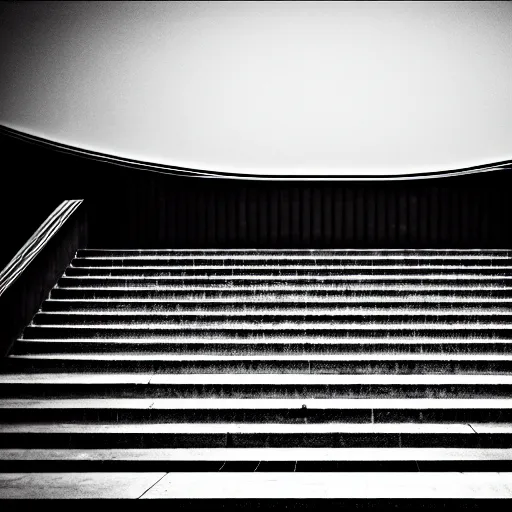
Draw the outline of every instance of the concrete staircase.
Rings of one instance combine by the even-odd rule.
[[[10,474],[39,474],[39,490],[50,473],[97,476],[138,474],[142,497],[253,499],[282,498],[383,499],[477,499],[512,497],[512,252],[502,250],[95,250],[80,250],[3,365],[0,377],[0,468],[7,482]]]

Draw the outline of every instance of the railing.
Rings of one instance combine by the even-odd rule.
[[[87,245],[87,219],[82,200],[69,200],[61,203],[36,231],[0,273],[0,356],[8,353],[16,339],[35,314],[75,254],[77,249]]]

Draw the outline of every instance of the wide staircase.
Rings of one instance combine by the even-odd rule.
[[[359,499],[477,499],[512,496],[512,252],[503,250],[80,250],[2,366],[0,378],[0,471],[6,474],[102,474],[105,487],[113,474],[139,475],[137,482],[146,482],[132,497],[205,498],[252,500]]]

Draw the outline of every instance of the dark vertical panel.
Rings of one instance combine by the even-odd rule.
[[[402,185],[399,189],[398,204],[398,224],[399,228],[398,237],[399,246],[404,248],[408,246],[409,230],[408,213],[407,202],[408,204],[407,192]]]
[[[501,198],[502,200],[501,190],[493,188],[491,191],[490,206],[490,214],[491,220],[490,224],[491,234],[491,246],[496,247],[500,237],[500,233],[504,231],[507,227],[504,221],[503,215],[504,211],[502,207]]]
[[[323,235],[322,246],[327,247],[332,247],[333,225],[333,214],[332,193],[332,189],[329,185],[322,188],[323,194],[323,203],[322,207],[323,211],[322,217],[323,221]]]
[[[482,211],[481,204],[482,204],[481,189],[476,189],[475,187],[472,191],[471,229],[472,239],[473,244],[478,244],[481,240],[481,233],[480,216],[482,215]]]
[[[258,237],[260,242],[263,246],[267,246],[269,241],[268,232],[268,227],[269,223],[268,218],[268,189],[263,187],[259,187],[257,199],[258,203],[258,221],[259,235]]]
[[[302,216],[302,227],[303,243],[307,248],[311,243],[311,191],[309,187],[304,187],[302,191],[302,199],[303,203]]]
[[[185,191],[182,190],[177,196],[177,226],[176,224],[177,241],[178,247],[183,247],[186,245],[185,238],[188,228],[188,224],[186,214],[187,197]]]
[[[387,238],[389,246],[396,246],[397,241],[398,239],[397,235],[398,231],[397,210],[397,203],[396,190],[394,187],[390,187],[387,191],[386,195],[387,203],[387,214],[388,219],[387,228]]]
[[[249,246],[254,247],[258,247],[258,202],[257,191],[254,187],[250,187],[247,191],[247,220],[248,238],[248,242]]]
[[[216,203],[216,213],[217,211],[216,226],[217,240],[221,247],[226,247],[228,243],[227,224],[227,208],[226,193],[224,189],[219,187],[212,190],[214,199]]]
[[[301,210],[300,193],[300,189],[295,185],[291,190],[291,200],[290,227],[291,243],[293,247],[299,247],[301,244]]]
[[[290,242],[290,208],[289,191],[284,187],[280,187],[279,194],[279,218],[280,222],[279,237],[279,245],[283,247],[288,247]]]
[[[489,199],[489,191],[485,186],[481,191],[481,200],[480,202],[481,206],[480,223],[480,236],[483,241],[484,247],[490,247],[489,232],[489,208],[490,204]]]
[[[205,191],[205,224],[207,244],[210,247],[219,245],[217,226],[217,210],[219,203],[216,199],[215,194],[215,190],[210,187]]]
[[[445,186],[440,189],[440,240],[441,246],[445,246],[449,242],[451,227],[451,223],[449,203],[449,191]]]
[[[276,188],[272,188],[269,192],[270,192],[269,199],[270,200],[269,207],[269,219],[270,223],[269,228],[269,236],[271,245],[275,247],[278,242],[279,234],[279,192]]]
[[[408,204],[408,220],[409,232],[408,243],[412,247],[416,247],[419,241],[418,238],[419,227],[418,222],[418,191],[416,187],[411,187],[407,194],[409,199]]]
[[[472,206],[470,203],[470,191],[466,188],[461,189],[461,205],[460,203],[461,211],[461,246],[467,246],[470,240],[470,214]]]
[[[157,194],[157,189],[156,184],[153,180],[150,184],[151,184],[150,189],[151,198],[149,202],[148,207],[146,214],[146,232],[148,236],[147,241],[147,247],[153,247],[157,246],[158,234],[158,223],[156,222],[159,205]]]
[[[312,190],[311,209],[312,227],[312,232],[311,234],[313,247],[318,247],[322,240],[322,202],[321,191],[319,187],[314,187]]]
[[[354,191],[353,187],[348,186],[344,191],[344,217],[345,247],[356,246],[355,239],[356,235],[355,226],[355,214],[356,210],[355,205]]]
[[[418,239],[419,237],[418,244],[421,247],[428,247],[429,243],[429,230],[428,232],[430,212],[428,208],[429,204],[428,198],[429,198],[429,187],[424,187],[418,190]]]
[[[370,186],[366,190],[366,208],[365,208],[367,217],[366,226],[366,236],[367,244],[371,246],[375,244],[377,239],[376,232],[376,194],[374,188]]]
[[[238,219],[238,229],[237,246],[246,246],[247,240],[247,190],[245,186],[242,186],[238,193],[238,209],[237,213]]]
[[[386,200],[385,189],[379,188],[376,193],[376,214],[375,237],[376,244],[379,246],[384,247],[389,244],[389,241],[387,240],[386,225],[388,221],[387,215],[386,204]]]
[[[439,233],[440,231],[439,226],[440,222],[439,217],[439,190],[437,186],[434,186],[431,191],[430,196],[430,216],[429,231],[430,235],[429,240],[431,247],[437,247],[440,245],[439,240]]]
[[[206,199],[205,192],[204,188],[201,186],[197,188],[195,195],[197,224],[197,237],[195,243],[195,247],[204,247],[208,242],[207,236],[206,219]]]
[[[176,234],[177,212],[176,193],[176,189],[173,187],[168,197],[163,199],[167,205],[167,212],[168,216],[166,220],[168,221],[166,232],[167,234],[168,245],[172,247],[176,246],[176,240],[177,242]]]
[[[236,197],[236,191],[231,187],[226,191],[227,221],[227,247],[237,247],[238,227],[238,211]]]
[[[355,243],[359,246],[366,246],[365,229],[365,224],[366,220],[364,196],[365,192],[364,188],[359,187],[354,190],[355,219]]]
[[[198,226],[197,217],[197,191],[192,189],[188,189],[187,194],[188,198],[187,205],[188,229],[186,235],[186,240],[187,246],[192,247],[197,247],[197,230]]]
[[[451,242],[456,246],[460,246],[460,205],[459,194],[460,192],[458,188],[450,188],[451,214]]]
[[[339,185],[334,188],[333,209],[333,243],[334,247],[339,247],[343,245],[343,225],[344,221],[343,208],[343,189]]]

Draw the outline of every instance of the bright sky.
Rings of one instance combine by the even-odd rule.
[[[0,7],[0,123],[32,134],[84,148],[144,161],[219,171],[291,174],[403,173],[445,170],[512,159],[512,2],[40,2],[3,2]]]

